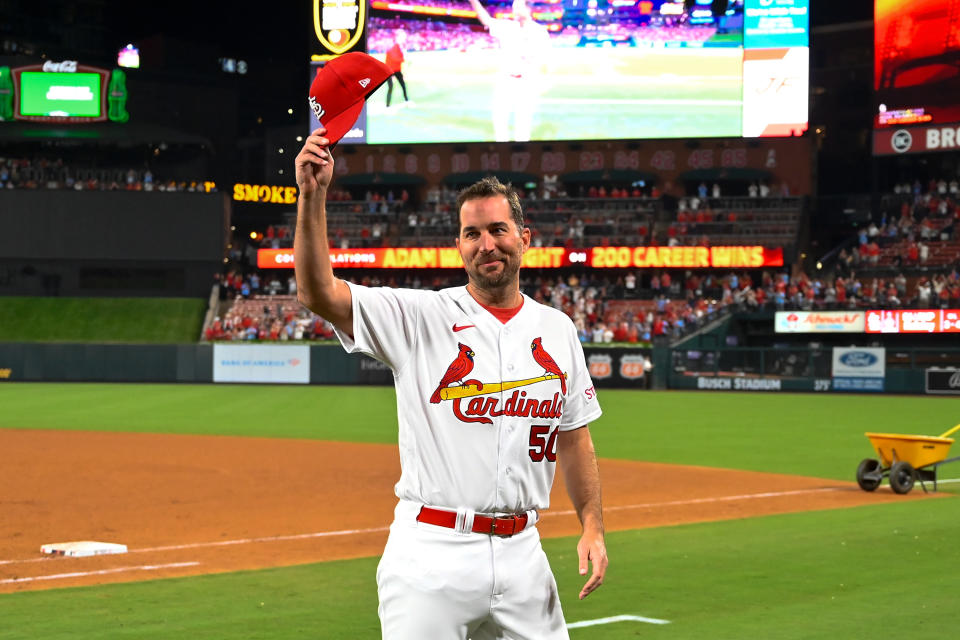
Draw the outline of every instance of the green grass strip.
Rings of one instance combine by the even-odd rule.
[[[572,639],[608,640],[647,637],[669,640],[768,638],[792,640],[869,637],[952,637],[960,623],[956,594],[960,586],[960,557],[955,524],[960,516],[960,500],[951,498],[615,533],[607,535],[611,566],[604,587],[583,601],[575,599],[583,580],[576,571],[575,537],[544,541],[557,579],[568,623],[625,614],[670,620],[666,626],[624,622],[571,631]],[[376,557],[285,568],[125,584],[0,595],[0,637],[5,640],[222,638],[271,640],[298,637],[353,640],[379,638],[375,576]]]
[[[960,421],[960,399],[890,396],[683,392],[645,392],[602,390],[599,398],[605,414],[591,427],[599,455],[603,457],[783,473],[852,481],[860,459],[876,456],[864,431],[938,435]],[[301,438],[376,443],[397,443],[397,421],[394,389],[387,387],[322,387],[318,386],[0,383],[0,427]],[[960,477],[960,463],[943,466],[940,477]]]
[[[207,304],[205,300],[192,298],[117,298],[1,297],[0,302],[0,341],[17,342],[177,343],[194,343],[198,340]]]

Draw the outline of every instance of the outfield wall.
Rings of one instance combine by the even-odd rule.
[[[651,350],[589,347],[584,350],[593,380],[598,388],[663,388],[711,391],[866,392],[960,395],[960,351],[919,349],[882,352],[870,362],[871,348],[848,347],[856,375],[837,369],[846,354],[829,349],[788,349],[740,348],[701,350],[657,348]],[[367,385],[393,385],[393,374],[385,365],[369,357],[349,355],[338,345],[270,344],[189,344],[179,345],[0,343],[0,381],[208,383],[281,383]]]
[[[393,385],[393,374],[387,366],[369,357],[348,354],[338,344],[316,345],[274,343],[241,344],[231,343],[174,345],[10,343],[0,343],[0,381],[117,382],[205,383],[214,382],[341,384],[358,385]],[[588,365],[598,387],[644,388],[649,377],[644,370],[644,352],[649,357],[649,351],[619,348],[587,349]]]

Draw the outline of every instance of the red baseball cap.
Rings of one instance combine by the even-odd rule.
[[[366,99],[392,75],[392,71],[382,62],[363,52],[350,52],[337,57],[328,62],[318,71],[310,89],[308,102],[316,117],[326,130],[324,137],[329,138],[331,149],[352,128],[361,113]]]

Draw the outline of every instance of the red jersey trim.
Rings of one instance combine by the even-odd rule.
[[[520,311],[524,303],[522,298],[521,303],[514,308],[500,308],[490,307],[478,302],[478,304],[497,318],[502,324],[506,324],[511,319]]]

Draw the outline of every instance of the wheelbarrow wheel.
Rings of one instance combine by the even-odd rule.
[[[916,478],[916,472],[910,463],[902,461],[894,464],[891,468],[889,476],[890,485],[894,492],[900,494],[906,494],[913,488]]]
[[[857,469],[856,475],[857,483],[862,490],[869,492],[876,490],[880,485],[882,481],[882,474],[880,462],[877,460],[868,458],[861,461]]]

